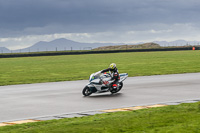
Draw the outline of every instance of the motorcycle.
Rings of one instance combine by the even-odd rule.
[[[92,74],[91,74],[89,78],[89,82],[84,88],[82,91],[82,93],[84,96],[88,96],[92,94],[93,93],[98,93],[111,92],[112,94],[115,93],[119,92],[122,88],[123,86],[123,82],[128,76],[128,74],[127,73],[123,73],[119,74],[120,78],[121,79],[117,82],[117,86],[119,86],[115,89],[110,89],[112,88],[113,80],[111,80],[112,78],[111,73],[107,73],[95,75],[95,73],[94,73]]]

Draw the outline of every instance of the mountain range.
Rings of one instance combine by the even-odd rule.
[[[112,45],[126,45],[122,43],[117,44],[119,43],[114,44],[116,43],[84,43],[72,41],[64,38],[59,38],[61,39],[57,39],[49,42],[41,41],[27,48],[22,49],[18,50],[16,50],[12,51],[16,53],[19,52],[31,52],[48,51],[57,51],[74,50],[90,50],[98,47]]]
[[[10,53],[11,52],[8,48],[4,47],[0,47],[0,53]]]
[[[12,51],[4,47],[0,47],[0,53],[11,53],[30,52],[48,51],[57,51],[74,50],[89,50],[94,49],[100,47],[107,46],[124,45],[132,45],[143,44],[143,42],[135,44],[116,43],[84,43],[72,41],[64,38],[60,38],[49,42],[41,41],[29,47],[23,49],[13,50]],[[164,41],[155,41],[152,43],[156,43],[160,45],[161,46],[177,46],[194,45],[199,45],[199,42],[197,41],[189,41],[181,40],[177,40],[175,41],[170,42]]]
[[[167,46],[165,47],[170,46],[180,46],[195,45],[199,45],[200,44],[199,41],[189,41],[181,40],[178,40],[169,42],[165,41],[154,41],[154,43],[156,43],[160,45],[161,46],[165,46],[163,47]]]

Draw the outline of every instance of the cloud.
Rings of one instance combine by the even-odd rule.
[[[10,0],[1,0],[0,7],[0,18],[1,16],[0,24],[0,29],[9,32],[9,34],[17,35],[18,34],[37,34],[67,32],[98,32],[106,30],[116,30],[117,27],[122,28],[126,26],[134,29],[134,25],[142,24],[157,23],[185,23],[199,20],[198,13],[199,15],[199,8],[200,2],[193,0],[189,1],[179,0],[142,0],[144,1],[136,0],[113,0],[109,1],[105,0],[98,1],[100,0],[51,0],[20,0],[16,1]]]
[[[95,42],[93,41],[110,42],[132,42],[146,40],[155,40],[159,38],[165,40],[173,38],[178,39],[185,37],[191,39],[199,35],[199,25],[200,1],[194,0],[187,1],[183,0],[108,0],[60,0],[19,0],[15,1],[11,0],[0,0],[0,38],[21,38],[33,36],[45,36],[50,35],[52,36],[56,34],[72,34],[71,39],[82,41]],[[86,36],[75,36],[79,34],[85,34],[90,35],[90,37]],[[32,42],[25,39],[24,44]],[[0,39],[0,44],[7,44]],[[191,33],[186,36],[186,32]],[[39,37],[37,41],[40,41]],[[19,45],[21,45],[18,40]]]

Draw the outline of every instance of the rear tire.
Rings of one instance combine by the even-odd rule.
[[[119,90],[117,91],[120,91],[121,90],[123,86],[123,82],[120,82],[119,85]]]
[[[84,96],[88,96],[92,94],[92,92],[88,86],[85,86],[85,87],[82,92],[82,93]]]
[[[112,94],[115,93],[119,92],[122,88],[123,86],[123,82],[120,82],[119,85],[119,89],[115,90],[112,90],[111,92]]]

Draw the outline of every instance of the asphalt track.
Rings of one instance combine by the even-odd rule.
[[[0,122],[5,122],[17,120],[30,119],[49,116],[47,117],[58,115],[67,114],[71,114],[90,111],[97,111],[106,109],[110,109],[136,106],[158,104],[166,104],[175,102],[179,103],[181,101],[200,101],[200,73],[190,73],[188,74],[159,75],[155,76],[129,77],[125,80],[123,89],[119,93],[114,95],[110,95],[110,93],[93,94],[89,97],[83,97],[82,92],[83,87],[89,82],[86,80],[77,81],[55,82],[48,83],[28,84],[22,85],[0,86]]]

